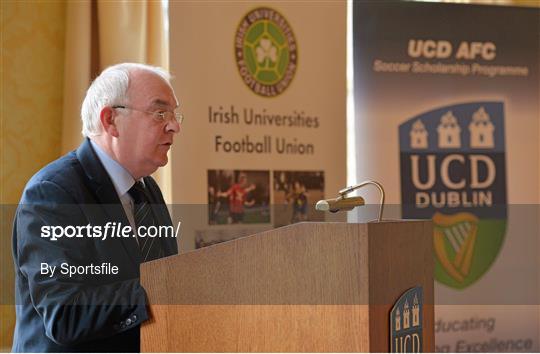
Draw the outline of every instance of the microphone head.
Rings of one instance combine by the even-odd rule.
[[[320,200],[316,203],[315,208],[316,210],[321,211],[329,211],[330,209],[330,204],[325,200]]]
[[[321,200],[316,203],[315,208],[316,210],[321,211],[328,211],[332,213],[336,213],[341,210],[346,210],[344,209],[334,208],[330,205],[332,204],[333,205],[337,202],[337,198],[333,199],[327,200]]]

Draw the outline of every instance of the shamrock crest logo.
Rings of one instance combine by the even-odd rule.
[[[277,60],[277,47],[275,47],[269,39],[263,38],[260,42],[256,49],[257,60],[260,64],[264,63],[265,60],[268,59],[274,64]]]
[[[237,29],[235,39],[235,58],[240,75],[245,84],[255,93],[264,97],[274,97],[284,92],[293,80],[297,65],[297,43],[292,29],[285,18],[276,10],[265,7],[261,7],[252,10],[243,17]]]

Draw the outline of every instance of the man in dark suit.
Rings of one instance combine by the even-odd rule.
[[[16,310],[17,320],[12,351],[33,352],[87,352],[110,351],[139,352],[139,325],[148,319],[146,294],[139,281],[139,263],[178,253],[176,239],[172,237],[144,237],[141,227],[173,226],[159,187],[149,175],[168,162],[167,153],[180,126],[183,117],[176,111],[178,104],[166,72],[161,69],[139,64],[119,64],[104,71],[91,85],[82,106],[83,134],[86,138],[80,147],[48,165],[31,178],[24,190],[14,223],[13,254],[16,271]],[[130,226],[132,231],[120,236],[110,231],[114,227],[121,229]],[[98,228],[104,233],[108,224],[109,237],[99,237]],[[51,237],[52,233],[63,231],[65,237]]]

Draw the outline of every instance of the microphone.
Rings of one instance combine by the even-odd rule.
[[[369,184],[376,186],[379,190],[381,196],[380,203],[380,207],[377,221],[381,222],[382,220],[383,211],[385,196],[384,190],[381,184],[373,180],[369,180],[343,189],[339,191],[339,195],[338,198],[321,200],[316,203],[315,209],[319,211],[329,211],[333,213],[340,211],[348,211],[352,210],[357,206],[365,205],[364,199],[362,197],[358,196],[347,198],[346,195]]]
[[[365,204],[364,199],[359,196],[351,197],[347,198],[342,196],[336,198],[330,199],[321,200],[316,203],[315,209],[321,211],[329,211],[333,213],[340,211],[349,211],[353,209],[357,206],[361,206]]]

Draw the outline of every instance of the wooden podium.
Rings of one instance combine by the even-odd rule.
[[[428,221],[386,221],[377,223],[358,224],[344,223],[299,223],[143,264],[141,268],[141,281],[148,294],[152,318],[141,327],[141,352],[390,352],[389,316],[392,306],[405,291],[416,286],[422,286],[424,302],[422,312],[423,352],[434,351],[433,316],[433,258],[432,223]]]

